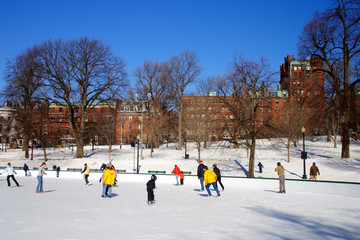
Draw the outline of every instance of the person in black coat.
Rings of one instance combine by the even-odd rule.
[[[200,181],[201,188],[201,192],[203,192],[205,190],[204,183],[204,165],[202,159],[201,161],[200,159],[199,164],[197,171],[197,174],[198,178]]]
[[[106,169],[106,165],[107,164],[103,163],[100,168],[101,171],[104,171]]]
[[[157,178],[156,175],[153,174],[151,177],[151,179],[147,182],[146,187],[147,185],[148,201],[148,205],[151,205],[155,203],[154,194],[155,189],[156,187],[155,182]]]
[[[25,163],[23,168],[25,172],[25,175],[26,177],[29,170],[29,168],[27,164]]]
[[[224,187],[221,181],[221,175],[220,170],[221,169],[217,168],[217,164],[213,164],[213,170],[215,173],[217,177],[217,179],[216,186],[218,181],[220,185],[221,186],[223,191],[224,191]]]

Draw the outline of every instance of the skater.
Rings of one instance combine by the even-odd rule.
[[[81,173],[81,174],[84,173],[86,185],[90,184],[89,183],[88,178],[90,174],[90,169],[88,165],[87,164],[86,162],[84,165],[84,168],[82,172]]]
[[[114,170],[115,176],[114,185],[116,185],[117,181],[117,172],[114,166],[115,165],[111,165],[112,170]]]
[[[208,192],[208,196],[212,196],[211,192],[210,191],[210,186],[212,185],[217,193],[217,196],[220,196],[220,193],[216,185],[217,177],[215,173],[211,170],[209,170],[207,166],[204,166],[204,180],[207,192]]]
[[[217,183],[218,181],[221,187],[222,187],[222,191],[224,191],[224,187],[221,181],[221,175],[220,170],[221,169],[217,168],[217,164],[213,164],[213,170],[215,173],[217,177],[216,185],[217,187]]]
[[[18,187],[19,185],[19,184],[16,179],[15,180],[14,174],[17,174],[14,169],[11,165],[10,161],[9,163],[8,161],[8,166],[4,169],[3,173],[7,172],[7,183],[9,188],[11,186],[10,181],[10,177],[15,182]],[[0,175],[2,174],[1,172]]]
[[[112,198],[112,185],[114,185],[115,179],[115,172],[112,168],[111,164],[107,164],[106,170],[104,171],[103,176],[103,189],[101,197],[105,198],[106,197]]]
[[[47,175],[44,170],[44,169],[46,165],[46,164],[47,163],[43,162],[40,167],[37,178],[38,182],[36,189],[36,193],[44,193],[43,188],[43,176],[44,174]]]
[[[25,173],[25,175],[26,177],[29,170],[29,168],[27,164],[25,163],[23,168]]]
[[[285,173],[284,168],[279,161],[278,163],[277,161],[277,166],[274,171],[278,173],[279,179],[279,193],[286,193],[285,188]]]
[[[179,185],[179,181],[180,173],[181,172],[179,167],[176,165],[175,166],[172,172],[170,172],[175,174],[176,181],[176,185]]]
[[[201,188],[201,192],[203,192],[205,190],[204,185],[204,165],[202,159],[201,161],[200,159],[199,164],[197,171],[197,174],[198,178],[200,181]]]
[[[106,169],[106,165],[107,164],[103,163],[100,168],[101,171],[104,171]]]
[[[311,180],[315,180],[316,182],[317,178],[317,175],[320,175],[319,168],[317,167],[315,162],[313,162],[313,166],[311,166],[310,171]]]
[[[56,173],[57,171],[57,177],[59,177],[60,170],[60,166],[57,166]]]
[[[184,175],[182,171],[181,170],[179,175],[180,177],[180,185],[184,185]]]
[[[147,182],[146,187],[147,185],[148,201],[148,205],[151,205],[155,203],[154,194],[155,189],[156,187],[155,182],[157,178],[156,175],[153,174],[151,177],[151,179]]]
[[[260,161],[258,164],[259,169],[259,173],[262,173],[262,170],[264,167]]]

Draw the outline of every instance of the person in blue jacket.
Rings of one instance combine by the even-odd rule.
[[[258,164],[259,169],[259,173],[262,173],[262,170],[264,167],[260,161]]]
[[[15,182],[18,187],[19,185],[19,184],[16,179],[15,180],[14,174],[17,174],[14,169],[11,165],[10,161],[9,163],[8,161],[8,166],[4,169],[3,173],[7,172],[7,183],[9,188],[11,186],[10,181],[10,177]],[[0,175],[2,174],[1,172]]]
[[[57,177],[59,177],[60,170],[60,166],[57,166],[56,173],[57,171]]]

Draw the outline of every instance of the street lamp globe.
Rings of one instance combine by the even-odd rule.
[[[303,125],[301,128],[301,133],[305,133],[306,131],[305,127]]]

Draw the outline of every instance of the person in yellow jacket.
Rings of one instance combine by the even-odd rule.
[[[112,168],[111,164],[107,164],[107,166],[103,174],[102,181],[103,179],[103,189],[101,198],[102,197],[107,197],[111,198],[112,192],[112,185],[114,185],[115,181],[115,172]]]
[[[217,196],[220,196],[220,193],[216,185],[217,177],[214,171],[210,170],[209,170],[207,166],[204,166],[204,181],[206,189],[208,193],[208,196],[212,196],[211,192],[210,191],[210,186],[213,186],[216,192],[217,192]]]
[[[81,174],[84,173],[84,176],[86,185],[90,184],[89,183],[88,178],[90,174],[90,168],[87,164],[86,162],[84,165],[84,168],[82,172],[81,173]]]

